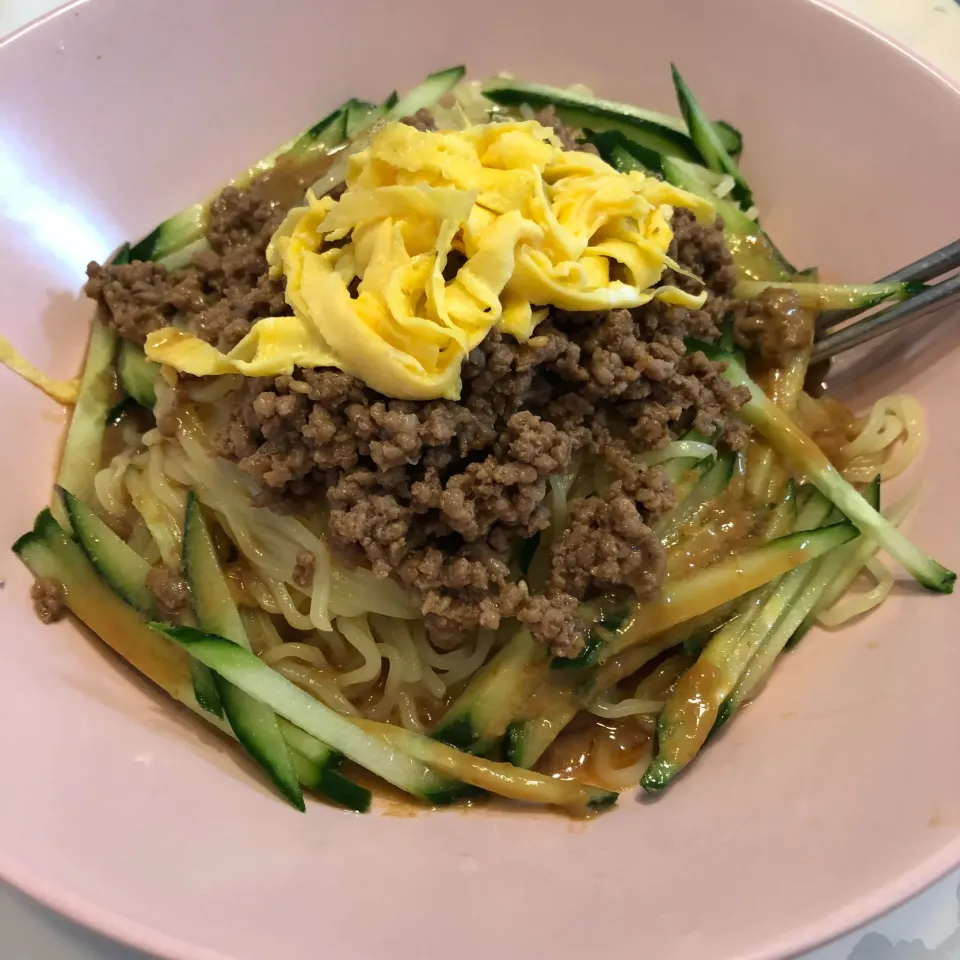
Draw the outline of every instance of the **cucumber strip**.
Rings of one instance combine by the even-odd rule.
[[[212,672],[205,665],[191,658],[189,666],[190,678],[197,703],[207,712],[218,717],[224,717],[224,708],[220,689]]]
[[[386,112],[386,119],[393,120],[416,114],[419,110],[431,107],[439,100],[453,89],[465,74],[465,66],[456,66],[428,75],[426,79],[403,96]]]
[[[108,587],[139,613],[152,618],[157,612],[157,600],[145,584],[150,565],[118,536],[88,507],[67,490],[57,485],[54,489],[78,544]]]
[[[561,120],[581,129],[590,129],[598,131],[617,130],[639,143],[665,155],[692,159],[697,155],[695,146],[681,119],[642,109],[623,103],[578,95],[561,88],[509,79],[497,78],[486,85],[483,91],[484,96],[503,106],[514,107],[525,104],[537,109],[553,106]],[[717,125],[717,134],[727,149],[739,153],[742,148],[742,136],[728,124],[722,122]]]
[[[56,492],[68,521],[80,547],[107,586],[125,602],[147,618],[155,617],[158,611],[156,599],[145,583],[151,566],[103,522],[96,514],[63,488],[57,487]],[[212,675],[201,663],[191,662],[189,671],[196,700],[204,709],[219,717],[223,712],[220,693]]]
[[[734,296],[742,300],[753,300],[768,288],[791,290],[798,295],[801,306],[815,310],[851,309],[860,310],[875,306],[885,301],[902,301],[925,289],[925,285],[911,282],[855,285],[822,284],[814,282],[792,282],[776,283],[761,281],[741,280],[736,285]]]
[[[754,655],[797,594],[811,566],[805,564],[757,589],[740,606],[736,615],[710,639],[694,665],[682,678],[658,717],[658,745],[656,755],[640,782],[649,793],[662,789],[693,760],[716,726],[723,722],[719,718],[725,700],[734,689]],[[832,510],[832,504],[815,490],[800,511],[796,521],[796,532],[813,530],[826,521]]]
[[[684,527],[695,520],[702,512],[706,505],[726,490],[734,474],[736,456],[731,450],[716,458],[707,458],[704,465],[707,469],[688,495],[678,506],[659,521],[655,527],[655,531],[664,542],[669,541]]]
[[[508,763],[488,761],[456,750],[444,744],[399,727],[372,721],[360,721],[361,726],[401,750],[436,769],[474,786],[502,796],[520,801],[560,806],[579,814],[606,809],[616,803],[617,793],[588,786],[572,779],[556,778],[519,769]]]
[[[789,417],[769,399],[749,377],[735,356],[718,354],[709,344],[697,345],[715,359],[727,362],[724,375],[729,382],[750,389],[751,399],[739,410],[739,415],[756,429],[776,451],[798,469],[864,533],[873,538],[925,587],[935,592],[952,593],[957,574],[940,565],[911,542],[873,507],[846,481],[812,440],[800,431]]]
[[[312,789],[324,792],[325,768],[336,765],[341,756],[325,744],[277,717],[271,709],[214,674],[214,680],[228,719],[238,739],[263,767],[281,791],[298,807],[303,803],[297,781]],[[250,650],[250,641],[216,554],[215,546],[198,501],[192,491],[188,495],[185,513],[183,548],[184,571],[191,589],[194,610],[200,629],[220,636]],[[369,792],[357,787],[351,791],[338,782],[347,778],[331,778],[336,794],[343,795],[346,788],[347,805],[356,810],[362,793],[366,792],[366,807],[369,807]],[[300,756],[297,763],[292,756],[295,751]],[[300,773],[308,774],[305,782]]]
[[[584,130],[586,140],[596,146],[602,158],[621,173],[628,173],[635,170],[642,172],[663,175],[662,154],[631,140],[619,130],[611,130],[596,132],[588,128]]]
[[[164,260],[169,264],[168,258],[192,244],[202,240],[206,231],[208,212],[212,197],[206,201],[195,203],[158,226],[129,250],[129,260]],[[346,136],[346,112],[342,106],[300,135],[272,152],[229,182],[241,187],[259,174],[272,168],[281,156],[287,155],[294,159],[300,159],[311,153],[330,150],[342,144]]]
[[[348,140],[352,140],[358,132],[373,122],[385,113],[378,105],[365,101],[352,99],[345,105],[346,113],[346,136]]]
[[[866,562],[879,551],[879,544],[867,537],[861,537],[842,552],[841,556],[832,562],[836,567],[828,567],[825,560],[819,566],[816,573],[817,593],[814,605],[789,638],[789,647],[794,646],[813,626],[821,612],[830,608],[840,599],[859,574]],[[912,498],[900,502],[883,513],[891,523],[899,527],[913,506]]]
[[[247,633],[217,558],[214,544],[195,493],[189,491],[186,503],[183,540],[183,571],[190,587],[194,612],[200,629],[215,634],[240,645],[249,650],[251,646]]]
[[[447,803],[463,794],[463,785],[435,774],[429,767],[388,743],[381,737],[369,733],[356,722],[330,709],[262,662],[253,654],[231,641],[186,627],[177,627],[155,622],[152,628],[180,645],[212,670],[292,723],[400,789],[433,804]]]
[[[733,195],[747,210],[754,205],[752,192],[737,165],[728,152],[715,126],[707,118],[674,64],[671,64],[671,71],[679,105],[694,144],[709,169],[731,175],[734,181]]]
[[[104,431],[114,392],[114,356],[116,351],[117,337],[114,331],[95,319],[93,323],[79,394],[73,411],[56,483],[83,501],[90,501],[94,494],[94,477],[100,468]],[[65,520],[58,498],[55,497],[52,505],[58,519]]]
[[[839,584],[841,593],[848,587],[867,561],[879,549],[874,541],[862,536],[829,554],[821,560],[795,569],[782,578],[773,597],[769,601],[770,609],[767,613],[767,621],[774,624],[767,632],[745,668],[732,692],[726,697],[717,715],[715,730],[727,722],[749,697],[754,689],[766,678],[775,661],[805,618],[812,620],[811,611],[820,606],[821,597],[830,584]],[[879,505],[879,477],[865,494],[875,508]]]
[[[202,236],[156,260],[169,271],[182,269],[190,265],[195,254],[204,250],[211,249],[206,236]]]
[[[796,271],[756,222],[745,214],[743,210],[733,201],[717,197],[710,184],[708,172],[696,164],[674,157],[664,157],[662,164],[664,177],[672,184],[711,202],[724,223],[724,235],[736,266],[747,279],[789,281],[793,279]]]
[[[218,674],[215,669],[206,665],[212,672],[225,714],[237,739],[267,774],[278,789],[297,810],[304,811],[305,807],[297,773],[286,741],[280,732],[274,712],[267,706]]]
[[[281,716],[276,718],[284,738],[291,749],[291,755],[301,783],[306,788],[322,794],[334,802],[360,813],[368,812],[371,804],[371,791],[355,783],[336,769],[342,759],[342,755],[317,739],[294,725]]]
[[[189,584],[198,625],[203,631],[214,632],[249,651],[250,643],[220,567],[214,545],[197,500],[192,491],[188,495],[185,513],[183,547],[184,571]],[[228,721],[238,740],[264,770],[283,795],[299,810],[305,809],[298,776],[290,751],[272,710],[213,671],[213,680]]]
[[[503,736],[510,720],[515,717],[528,697],[537,677],[536,668],[547,661],[549,655],[545,646],[534,641],[529,631],[525,629],[519,631],[471,681],[461,695],[450,705],[431,735],[436,739],[462,750],[481,755],[487,753]]]
[[[124,339],[121,343],[117,363],[117,369],[120,382],[126,393],[143,407],[153,410],[156,400],[156,382],[160,372],[160,365],[147,359],[142,348]]]
[[[349,809],[359,813],[369,812],[372,797],[370,791],[356,784],[331,766],[315,764],[295,750],[290,750],[291,760],[299,782],[304,788],[323,795],[329,799]]]
[[[33,530],[20,538],[13,546],[13,550],[36,577],[48,577],[63,586],[67,608],[105,643],[138,671],[174,698],[205,718],[210,719],[196,701],[189,675],[189,658],[184,651],[147,627],[142,618],[104,583],[77,543],[68,538],[49,510],[45,510],[38,516]]]
[[[595,654],[600,662],[675,625],[699,616],[728,601],[738,598],[842,544],[856,536],[856,529],[850,522],[841,522],[814,531],[794,533],[724,560],[686,577],[665,585],[660,597],[654,602],[639,605],[631,622]]]
[[[208,203],[195,203],[184,210],[160,224],[145,237],[130,248],[130,259],[136,261],[159,260],[169,256],[189,244],[202,238],[206,230]]]

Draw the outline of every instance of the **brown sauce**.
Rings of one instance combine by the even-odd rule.
[[[595,762],[598,749],[606,749],[609,764],[615,771],[634,766],[650,751],[651,732],[635,717],[604,719],[582,712],[565,729],[548,749],[536,766],[536,770],[547,775],[572,777],[587,784],[607,789],[619,789],[619,785],[605,782],[603,771]]]
[[[335,155],[318,153],[301,158],[280,157],[272,168],[259,175],[257,182],[268,198],[283,207],[288,208],[300,203],[308,187],[323,175],[332,165]]]

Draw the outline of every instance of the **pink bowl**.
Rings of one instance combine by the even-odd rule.
[[[783,956],[835,935],[896,903],[960,862],[960,648],[956,636],[957,601],[902,586],[880,613],[840,633],[812,635],[776,674],[767,690],[661,801],[643,804],[626,795],[618,811],[583,826],[555,816],[493,812],[352,816],[315,805],[302,817],[274,798],[236,755],[68,624],[43,629],[30,613],[27,572],[5,551],[0,556],[5,625],[0,693],[0,874],[53,907],[130,944],[180,960],[295,960],[322,955],[405,960],[455,951],[460,960],[513,956],[750,960]],[[960,218],[960,92],[905,52],[822,4],[803,0],[680,0],[648,4],[616,0],[589,12],[580,4],[489,0],[483,4],[232,0],[99,0],[70,6],[2,45],[0,60],[0,330],[52,374],[68,376],[77,368],[91,310],[77,295],[85,262],[144,232],[351,95],[375,98],[452,62],[465,61],[477,77],[503,69],[546,82],[583,82],[610,96],[670,109],[668,62],[675,59],[709,108],[745,130],[746,164],[770,230],[799,265],[818,264],[834,278],[870,279],[954,238]],[[946,564],[960,566],[955,477],[960,455],[955,419],[960,362],[954,329],[912,334],[860,364],[853,384],[863,397],[908,388],[926,404],[932,441],[912,533]],[[60,409],[12,376],[0,376],[0,449],[7,450],[0,542],[11,543],[47,499],[62,423]]]

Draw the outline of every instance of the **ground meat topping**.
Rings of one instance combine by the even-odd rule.
[[[66,612],[66,596],[65,591],[61,583],[51,578],[45,577],[38,577],[31,587],[31,596],[36,614],[41,621],[46,624],[52,623],[62,619]]]
[[[401,118],[400,122],[412,127],[422,132],[433,132],[437,130],[436,124],[432,113],[427,108],[422,108],[414,114]]]
[[[210,206],[207,236],[210,248],[195,254],[189,266],[172,272],[159,263],[137,261],[127,264],[88,264],[85,293],[100,304],[104,317],[124,339],[142,345],[150,333],[173,324],[182,325],[225,352],[235,347],[257,319],[290,312],[283,299],[284,281],[268,276],[265,249],[286,211],[275,199],[264,178],[243,189],[227,186]]]
[[[624,493],[620,482],[614,482],[603,495],[576,499],[569,504],[569,526],[550,550],[550,585],[556,591],[571,595],[582,601],[586,596],[610,593],[623,586],[629,586],[640,600],[656,594],[663,576],[665,565],[664,549],[658,537],[644,521],[634,499]]]
[[[560,656],[574,655],[583,645],[583,626],[576,613],[581,602],[609,592],[652,596],[663,574],[663,552],[650,524],[673,505],[673,490],[663,470],[639,464],[636,456],[693,427],[708,435],[722,429],[731,444],[744,439],[730,417],[746,397],[721,376],[722,368],[701,353],[685,353],[685,337],[714,338],[732,305],[734,274],[720,224],[700,225],[689,212],[677,209],[670,255],[686,273],[666,272],[662,281],[696,293],[706,288],[709,297],[700,311],[654,302],[633,310],[578,314],[553,309],[525,344],[492,330],[463,363],[460,400],[402,401],[384,397],[337,369],[295,370],[291,375],[245,380],[216,405],[221,427],[213,440],[215,454],[235,462],[260,488],[255,504],[294,512],[321,497],[327,502],[329,542],[339,561],[367,566],[379,577],[394,577],[417,597],[433,644],[453,648],[479,629],[496,629],[504,619],[515,618]],[[284,211],[263,180],[244,188],[224,190],[210,209],[209,248],[195,255],[190,267],[172,273],[152,263],[90,268],[87,291],[121,335],[141,344],[149,332],[175,322],[227,351],[261,318],[285,312],[282,280],[270,279],[263,253]],[[543,542],[549,562],[546,582],[535,590],[516,566],[517,543],[551,535],[551,480],[581,466],[604,480],[596,490],[569,503],[569,525]],[[178,574],[159,568],[151,572],[150,587],[172,616],[190,597]],[[298,557],[293,581],[305,588],[311,583],[316,559],[306,551]],[[178,392],[168,391],[158,419],[167,431],[175,429]],[[574,150],[576,137],[553,115],[539,115]],[[428,130],[433,119],[420,113],[405,121]]]
[[[756,299],[738,304],[733,313],[733,330],[736,343],[744,349],[756,351],[764,360],[777,365],[785,365],[797,351],[811,345],[813,338],[813,326],[811,312],[801,308],[799,294],[789,289],[767,288]]]
[[[555,107],[549,106],[538,111],[535,118],[542,126],[552,129],[559,139],[564,150],[573,151],[580,151],[599,155],[596,147],[590,143],[580,143],[581,132],[569,126],[562,121],[557,114]]]
[[[190,596],[189,585],[180,572],[164,566],[155,566],[148,571],[146,578],[146,585],[148,589],[156,598],[163,613],[169,616],[178,614],[185,610],[190,602]]]
[[[300,587],[305,588],[310,587],[313,581],[316,568],[316,555],[312,552],[307,550],[303,550],[298,553],[292,577],[294,584]]]

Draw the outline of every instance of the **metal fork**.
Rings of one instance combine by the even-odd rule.
[[[875,338],[900,328],[930,310],[960,296],[960,273],[927,287],[912,297],[874,313],[869,313],[837,330],[833,329],[862,313],[856,310],[828,311],[821,313],[817,320],[817,330],[810,362],[822,361]],[[941,277],[960,267],[960,239],[881,279],[880,283],[916,282],[923,283]]]

